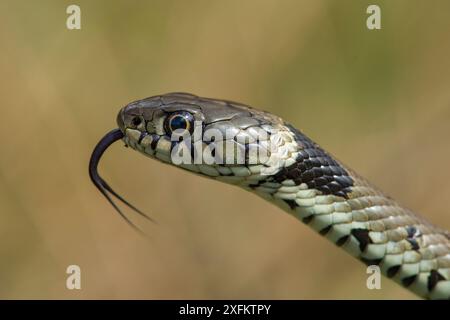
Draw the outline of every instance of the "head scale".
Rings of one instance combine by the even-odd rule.
[[[198,97],[194,95],[183,93],[169,93],[132,102],[121,109],[117,117],[118,128],[110,132],[98,143],[91,157],[89,168],[91,180],[114,207],[131,224],[112,200],[111,195],[140,214],[145,215],[115,192],[98,174],[97,168],[101,155],[111,144],[120,139],[128,146],[147,156],[195,173],[246,188],[254,188],[287,165],[298,146],[288,126],[279,118],[269,113],[263,112],[235,102]]]
[[[279,160],[276,154],[279,150],[273,148],[285,143],[285,139],[279,138],[288,132],[281,119],[265,112],[253,109],[245,105],[229,101],[201,98],[187,93],[171,93],[165,95],[152,97],[130,103],[121,109],[117,118],[118,125],[124,136],[123,140],[130,147],[148,156],[190,171],[229,182],[236,182],[241,181],[253,174],[260,174],[261,168],[274,167],[269,160]]]

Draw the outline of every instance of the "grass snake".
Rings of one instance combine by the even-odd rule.
[[[126,145],[147,156],[209,178],[235,185],[258,195],[289,213],[367,265],[378,265],[382,273],[423,298],[432,299],[450,299],[450,232],[436,227],[408,209],[400,205],[332,156],[296,128],[275,115],[232,101],[204,98],[185,93],[169,93],[132,102],[121,109],[117,117],[118,129],[111,130],[97,145],[90,158],[89,173],[92,181],[119,213],[131,224],[129,220],[114,202],[113,196],[140,214],[152,219],[132,205],[114,191],[98,174],[97,167],[103,152],[116,140],[123,140]]]

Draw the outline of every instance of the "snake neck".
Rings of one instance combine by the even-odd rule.
[[[346,251],[366,264],[378,266],[382,273],[422,297],[436,299],[450,299],[450,244],[448,232],[437,228],[385,195],[362,178],[335,159],[297,129],[287,124],[286,128],[290,134],[285,134],[277,157],[283,157],[282,165],[272,169],[274,174],[258,176],[255,180],[242,180],[240,186],[255,193],[261,197],[286,211]]]

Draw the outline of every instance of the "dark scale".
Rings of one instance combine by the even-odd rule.
[[[418,243],[415,239],[408,239],[410,238],[406,239],[411,245],[413,250],[417,251],[421,248],[420,247]]]
[[[445,278],[436,270],[431,270],[428,280],[427,286],[429,290],[429,291],[433,290],[439,281],[445,280]]]
[[[397,265],[390,267],[387,271],[387,276],[390,278],[394,277],[397,274],[401,267],[401,265]]]
[[[331,230],[332,226],[331,224],[326,227],[320,230],[319,232],[321,235],[325,235]]]
[[[418,275],[413,275],[402,279],[401,281],[402,281],[403,286],[407,287],[409,286],[416,280],[417,276]]]
[[[382,259],[372,259],[360,258],[362,262],[366,264],[367,266],[378,265],[382,262]]]
[[[293,200],[284,200],[289,206],[292,210],[296,208],[297,207],[297,203]]]
[[[420,247],[416,239],[416,238],[421,236],[420,232],[417,232],[417,229],[413,226],[407,226],[406,229],[408,236],[406,240],[411,244],[413,250],[417,250],[416,251],[420,249]]]
[[[295,141],[304,147],[298,154],[296,161],[293,165],[283,168],[270,179],[280,183],[285,180],[290,179],[294,181],[297,186],[305,182],[309,188],[320,190],[324,195],[331,194],[343,197],[348,199],[348,194],[351,190],[350,189],[354,182],[346,170],[329,155],[311,140],[296,129],[289,125],[286,126],[295,134]]]
[[[343,246],[347,241],[349,237],[349,235],[346,235],[342,237],[337,240],[336,245],[339,246]]]
[[[152,135],[153,139],[151,143],[151,147],[154,151],[156,149],[158,142],[160,138],[160,136],[158,135],[153,135],[153,137]]]
[[[357,239],[359,243],[359,247],[362,253],[363,252],[364,252],[368,244],[372,243],[372,242],[369,236],[369,231],[365,229],[352,229],[351,232],[352,236],[353,236]]]
[[[407,228],[406,226],[407,235],[408,233],[408,238],[412,238],[416,236],[415,235],[417,231],[417,229],[413,226],[408,226]]]

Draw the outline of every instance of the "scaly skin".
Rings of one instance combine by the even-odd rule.
[[[383,274],[424,298],[437,299],[450,299],[450,238],[449,233],[434,226],[388,197],[338,161],[299,131],[276,116],[235,102],[202,98],[190,94],[172,93],[130,103],[120,111],[117,120],[127,145],[150,157],[212,179],[233,184],[255,193],[291,214],[366,264],[379,266]],[[170,151],[178,144],[170,141],[170,131],[167,127],[167,116],[187,111],[195,120],[202,122],[204,131],[213,128],[225,133],[232,132],[247,139],[245,143],[227,139],[248,156],[243,164],[173,164]],[[265,159],[254,158],[246,153],[250,145],[256,148],[268,149],[270,155]],[[206,142],[204,136],[199,137],[204,140],[201,149],[219,147],[220,141]],[[256,129],[264,130],[268,137],[256,140]]]

